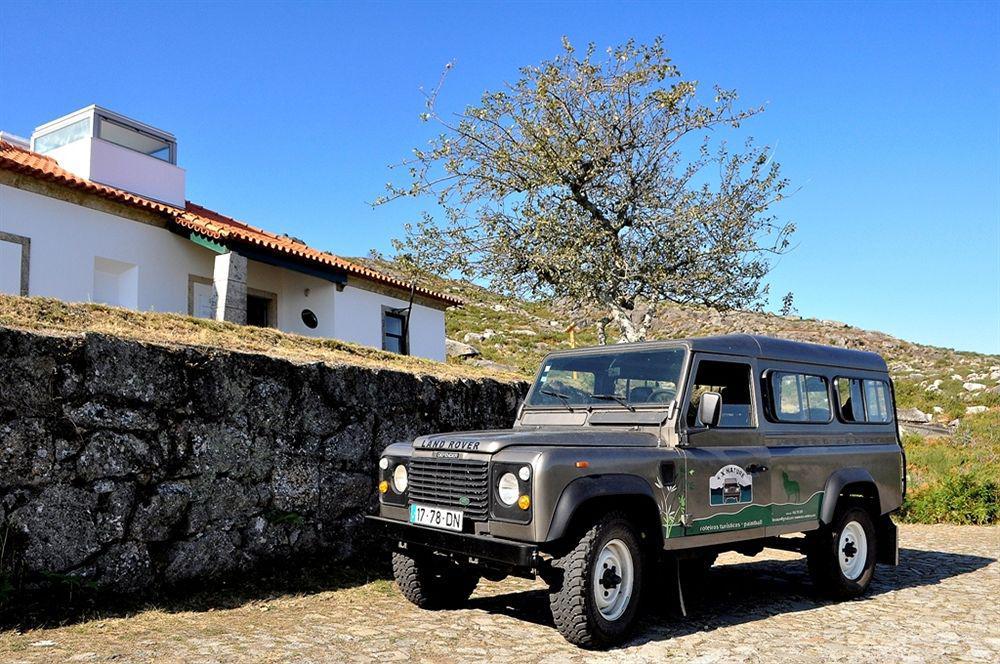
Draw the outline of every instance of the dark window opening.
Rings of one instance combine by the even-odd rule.
[[[273,323],[270,319],[270,305],[271,301],[269,298],[252,295],[247,295],[247,324],[260,327],[269,327]]]
[[[749,365],[715,361],[701,361],[691,388],[687,422],[689,426],[702,426],[697,417],[697,407],[701,396],[708,392],[718,392],[722,397],[721,414],[718,426],[722,428],[748,428],[753,426],[751,387],[751,370]]]
[[[317,328],[318,324],[318,319],[314,312],[309,309],[304,309],[301,313],[301,318],[304,324],[307,328],[312,329]]]
[[[389,310],[383,310],[383,339],[382,348],[387,351],[400,354],[408,354],[406,314],[395,311]]]

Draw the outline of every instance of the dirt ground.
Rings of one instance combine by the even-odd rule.
[[[383,579],[302,593],[270,593],[255,597],[220,598],[196,609],[166,604],[115,617],[75,617],[56,627],[0,632],[0,662],[80,661],[84,662],[381,661],[594,662],[598,661],[789,662],[811,661],[878,662],[1000,661],[1000,528],[965,526],[901,526],[901,564],[898,568],[879,567],[870,593],[860,600],[832,604],[815,598],[808,583],[803,559],[795,554],[768,550],[753,559],[730,553],[722,557],[700,590],[687,592],[688,618],[682,618],[673,605],[648,612],[629,644],[607,653],[584,652],[564,642],[552,625],[542,584],[513,579],[498,583],[482,582],[466,610],[425,612],[406,603],[391,582]]]

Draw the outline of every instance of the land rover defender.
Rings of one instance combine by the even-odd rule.
[[[905,490],[905,458],[896,427],[893,388],[884,360],[878,354],[749,335],[727,336],[597,347],[554,353],[545,358],[511,429],[430,435],[387,447],[379,462],[380,515],[369,517],[393,543],[393,573],[402,592],[412,603],[428,609],[457,606],[469,598],[480,578],[541,577],[550,585],[550,606],[556,627],[569,642],[588,647],[603,647],[623,640],[636,619],[643,591],[663,565],[675,564],[678,571],[708,566],[719,552],[733,549],[750,555],[768,547],[804,552],[814,583],[834,597],[856,597],[868,589],[877,563],[896,564],[899,544],[890,514],[901,506]]]

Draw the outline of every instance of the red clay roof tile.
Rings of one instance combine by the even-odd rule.
[[[0,168],[81,190],[102,197],[162,214],[179,226],[217,240],[233,240],[258,246],[277,255],[290,256],[308,263],[335,269],[363,279],[408,292],[411,285],[402,280],[308,246],[289,237],[272,233],[187,201],[184,209],[142,197],[123,190],[89,181],[61,168],[55,160],[0,140]],[[460,305],[462,299],[416,286],[415,293],[449,305]]]

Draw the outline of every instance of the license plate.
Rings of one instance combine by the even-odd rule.
[[[414,524],[461,532],[463,521],[463,511],[416,504],[411,504],[409,508],[409,523]]]

